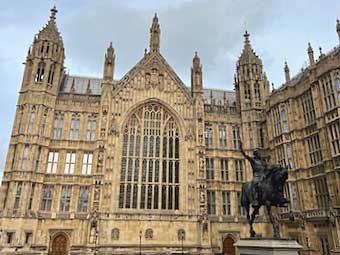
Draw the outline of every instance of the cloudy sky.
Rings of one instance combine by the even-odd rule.
[[[204,70],[204,87],[231,89],[236,61],[243,46],[243,35],[246,28],[250,32],[252,46],[263,61],[269,80],[279,86],[283,80],[283,64],[286,59],[294,76],[306,63],[307,57],[306,50],[308,40],[312,43],[316,57],[318,58],[320,45],[325,53],[340,44],[335,29],[336,19],[340,11],[340,0],[204,0],[131,0],[127,1],[111,0],[83,0],[79,1],[59,0],[57,4],[58,10],[57,23],[63,37],[66,53],[66,66],[71,74],[75,74],[101,77],[103,58],[108,43],[112,41],[116,51],[116,65],[115,78],[121,78],[143,56],[144,48],[148,47],[149,30],[154,12],[158,13],[161,26],[161,52],[186,84],[190,84],[190,68],[194,51],[198,51]],[[17,99],[22,77],[25,57],[34,35],[48,20],[50,7],[54,4],[52,0],[16,0],[10,1],[0,0],[0,72],[1,82],[0,105],[0,172],[3,171]]]

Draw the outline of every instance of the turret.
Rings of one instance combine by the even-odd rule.
[[[263,101],[264,103],[265,88],[267,84],[264,81],[264,76],[262,68],[262,62],[260,58],[255,53],[251,46],[249,37],[250,37],[249,33],[246,31],[244,35],[245,40],[244,43],[244,48],[240,57],[237,63],[237,73],[235,81],[235,87],[237,98],[237,106],[242,110],[246,109],[259,108],[263,108],[264,106]]]
[[[24,73],[22,88],[25,90],[28,86],[39,85],[39,89],[45,89],[49,90],[52,89],[56,93],[58,88],[64,67],[64,50],[63,41],[56,24],[56,18],[57,10],[55,5],[51,10],[50,18],[48,22],[38,33],[34,38],[32,46],[29,48],[26,60],[26,67]]]
[[[290,72],[287,62],[285,62],[284,70],[285,76],[285,82],[288,83],[289,83],[290,79]]]
[[[200,59],[198,56],[197,52],[195,52],[195,55],[193,59],[193,65],[191,69],[191,85],[192,95],[194,96],[198,93],[202,93],[203,91],[203,83],[202,70],[202,66],[200,63]]]
[[[104,80],[111,81],[113,81],[114,70],[115,66],[115,56],[114,49],[112,46],[112,42],[111,42],[107,50],[107,52],[105,55],[104,68],[104,72],[103,76]]]
[[[160,35],[161,31],[160,30],[160,26],[158,22],[158,19],[157,14],[155,14],[152,25],[150,29],[150,52],[159,52],[160,48]]]
[[[309,58],[309,62],[311,66],[314,65],[315,62],[313,49],[310,43],[308,43],[308,50],[307,50]]]

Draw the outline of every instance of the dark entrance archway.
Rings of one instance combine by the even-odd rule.
[[[63,234],[59,234],[55,236],[52,242],[52,255],[68,255],[68,238]]]
[[[223,244],[223,255],[235,255],[236,253],[234,245],[235,242],[234,241],[231,237],[228,237],[224,239]]]

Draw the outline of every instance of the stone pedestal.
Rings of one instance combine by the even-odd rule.
[[[273,239],[242,239],[238,241],[233,245],[237,248],[238,255],[298,255],[298,251],[303,247],[294,240],[282,239],[277,240]]]

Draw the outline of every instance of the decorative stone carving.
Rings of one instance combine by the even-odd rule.
[[[111,235],[111,239],[114,240],[119,240],[120,234],[120,232],[118,228],[113,228],[115,229],[112,229]]]
[[[150,228],[146,230],[145,233],[145,239],[148,240],[152,240],[153,238],[153,230]]]
[[[97,239],[98,229],[98,214],[96,210],[94,210],[91,217],[92,218],[91,220],[90,231],[89,242],[92,244],[96,243]]]
[[[178,240],[180,241],[184,241],[186,238],[186,234],[184,229],[179,229],[178,232]]]

